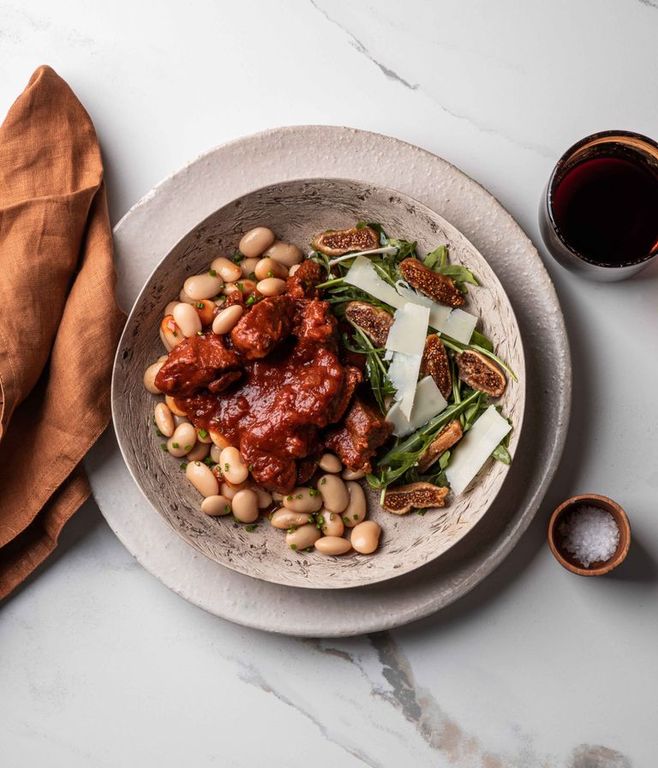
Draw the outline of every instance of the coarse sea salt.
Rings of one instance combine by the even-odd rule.
[[[609,560],[614,554],[619,543],[620,535],[618,527],[612,515],[603,509],[589,505],[584,505],[578,507],[568,514],[559,527],[563,548],[586,568],[593,562]]]

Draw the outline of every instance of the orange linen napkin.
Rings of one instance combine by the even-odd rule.
[[[112,260],[112,243],[100,151],[93,124],[71,89],[50,67],[39,67],[0,127],[0,598],[6,596],[53,551],[62,528],[91,492],[80,461],[109,423],[109,385],[113,355],[124,318],[114,300],[115,277]]]

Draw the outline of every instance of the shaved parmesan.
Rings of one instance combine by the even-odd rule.
[[[394,321],[389,331],[386,346],[387,352],[393,352],[388,374],[390,380],[396,390],[395,399],[399,404],[401,415],[408,419],[411,417],[427,332],[429,315],[429,308],[408,302],[395,311]]]
[[[417,386],[411,415],[408,419],[401,411],[399,403],[395,403],[386,415],[386,420],[392,423],[394,427],[393,434],[399,437],[403,437],[413,432],[425,424],[436,415],[445,409],[447,402],[442,395],[433,379],[428,376],[421,380]]]
[[[436,328],[440,333],[450,337],[463,344],[469,343],[477,322],[477,317],[458,308],[452,311],[447,319],[440,328]]]
[[[511,426],[498,412],[493,404],[481,415],[462,439],[454,451],[449,465],[446,470],[446,476],[455,495],[461,493],[465,490],[503,438],[510,432]]]
[[[430,298],[416,292],[402,282],[397,282],[396,287],[397,291],[403,298],[412,303],[419,304],[428,307],[430,311],[429,324],[431,327],[438,331],[447,320],[452,311],[450,307],[441,305],[435,302]]]
[[[428,307],[408,302],[395,311],[393,323],[389,331],[386,343],[386,349],[411,355],[423,354],[429,319],[430,311]]]
[[[344,278],[344,281],[369,294],[375,298],[391,306],[398,308],[402,306],[405,302],[392,286],[382,279],[367,256],[359,255],[354,261]]]
[[[421,366],[422,354],[406,354],[402,352],[394,352],[388,371],[388,377],[396,392],[395,399],[399,404],[401,413],[408,419],[410,418],[415,396],[417,382]]]

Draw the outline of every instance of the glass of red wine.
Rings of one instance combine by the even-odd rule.
[[[625,279],[645,267],[658,253],[658,143],[647,137],[627,131],[607,131],[591,135],[574,144],[559,160],[549,180],[540,208],[540,229],[544,242],[551,253],[562,265],[598,280],[609,281]]]

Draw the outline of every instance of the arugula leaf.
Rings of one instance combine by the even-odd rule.
[[[450,264],[448,260],[449,252],[449,247],[446,245],[440,245],[426,256],[423,262],[426,267],[436,272],[452,278],[460,291],[466,294],[468,290],[466,284],[470,284],[478,286],[479,282],[471,270],[462,265],[454,264]]]
[[[487,337],[482,333],[474,329],[471,339],[471,343],[485,349],[490,352],[493,352],[494,348],[493,344],[488,337]]]
[[[352,352],[366,355],[366,377],[370,384],[373,394],[382,413],[386,413],[385,399],[389,396],[394,395],[396,391],[388,377],[388,368],[383,359],[384,350],[375,347],[367,335],[357,326],[352,324],[355,334],[351,340],[343,333],[343,345]]]
[[[512,457],[507,447],[501,442],[494,450],[491,455],[495,459],[507,465],[511,464]]]

